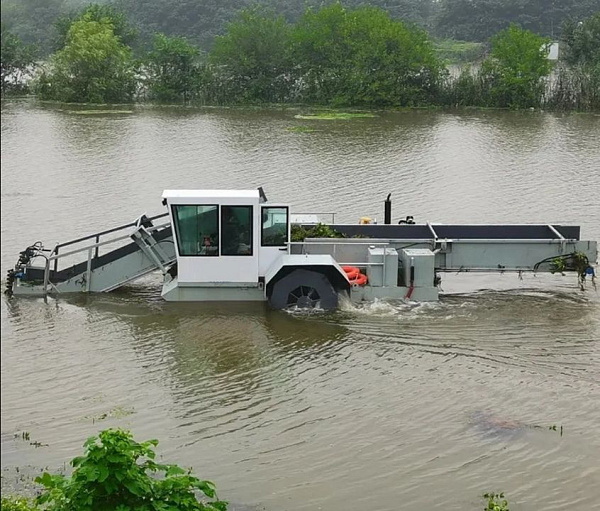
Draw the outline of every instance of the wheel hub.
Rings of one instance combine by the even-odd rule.
[[[299,286],[289,293],[287,303],[288,306],[295,306],[301,308],[313,308],[317,307],[320,300],[320,296],[316,289],[310,286]]]

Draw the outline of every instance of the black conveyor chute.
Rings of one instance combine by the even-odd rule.
[[[91,263],[91,270],[94,270],[109,263],[140,250],[139,244],[132,242],[97,257],[92,258]],[[56,272],[50,270],[49,277],[51,282],[63,282],[75,276],[85,272],[87,269],[87,260]],[[44,268],[27,268],[27,281],[43,281],[44,277]],[[172,236],[172,228],[169,226],[153,232],[153,238],[159,243]]]
[[[560,239],[548,225],[432,225],[439,239],[508,239],[523,240]],[[349,237],[356,236],[362,236],[374,238],[405,239],[432,239],[433,235],[428,225],[418,224],[388,225],[382,224],[333,224],[331,228]],[[580,240],[580,226],[570,226],[552,225],[565,239]]]

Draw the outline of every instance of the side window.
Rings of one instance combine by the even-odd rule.
[[[221,228],[222,246],[221,255],[232,256],[242,256],[246,255],[251,256],[253,253],[253,239],[252,234],[253,214],[253,210],[252,206],[221,206]]]
[[[219,235],[218,220],[219,214],[217,205],[173,205],[173,215],[179,252],[181,256],[219,256]]]
[[[285,246],[288,241],[288,207],[262,207],[262,223],[261,242],[262,246]]]

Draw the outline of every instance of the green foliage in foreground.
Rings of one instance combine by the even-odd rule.
[[[98,437],[91,437],[84,443],[85,455],[72,459],[73,473],[70,477],[45,473],[35,481],[45,486],[45,490],[35,501],[49,511],[225,511],[228,503],[217,500],[201,503],[196,496],[197,491],[212,499],[217,499],[214,483],[201,480],[191,474],[191,470],[185,470],[176,465],[159,464],[154,461],[155,457],[154,447],[159,443],[156,439],[140,443],[135,441],[130,433],[119,429],[101,431]]]
[[[0,504],[0,510],[5,511],[35,511],[39,508],[28,499],[21,497],[2,497]]]
[[[484,511],[510,511],[508,502],[505,498],[503,493],[495,494],[497,493],[485,493],[483,496],[487,501]]]

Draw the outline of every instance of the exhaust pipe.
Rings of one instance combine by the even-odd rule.
[[[384,224],[391,224],[391,192],[387,197],[384,203]]]

